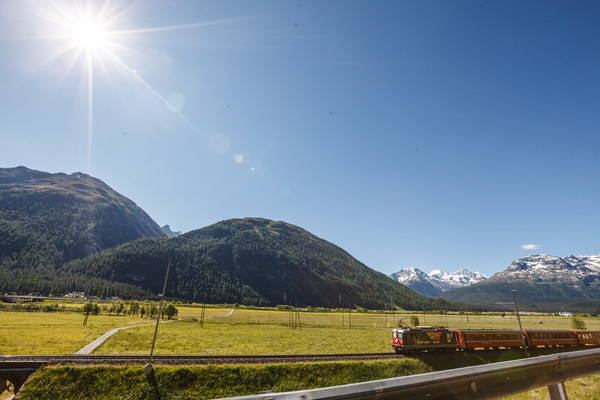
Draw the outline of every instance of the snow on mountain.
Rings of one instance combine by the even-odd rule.
[[[390,275],[391,278],[405,285],[418,293],[433,297],[439,296],[441,293],[455,288],[467,286],[488,278],[479,272],[472,272],[465,269],[451,273],[444,272],[439,269],[435,269],[428,274],[414,267],[408,267]]]
[[[515,261],[505,270],[494,275],[489,279],[492,281],[506,281],[523,280],[539,282],[553,282],[576,285],[596,285],[600,284],[600,255],[558,257],[540,254],[520,258]]]

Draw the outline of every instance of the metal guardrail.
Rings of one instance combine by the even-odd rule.
[[[284,393],[269,393],[229,398],[228,400],[350,400],[426,399],[430,400],[453,399],[494,399],[524,392],[542,387],[547,387],[552,400],[567,399],[563,382],[580,377],[600,372],[600,349],[591,349],[525,359],[409,376],[326,388]]]

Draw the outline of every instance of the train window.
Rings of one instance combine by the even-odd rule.
[[[427,334],[427,338],[429,342],[435,344],[439,344],[441,340],[441,333],[436,332],[434,333],[429,333]]]
[[[397,333],[397,338],[400,338],[400,340],[403,336],[404,335],[400,332]]]

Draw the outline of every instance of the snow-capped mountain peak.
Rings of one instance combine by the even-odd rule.
[[[503,280],[503,281],[524,280],[542,282],[554,282],[578,284],[587,284],[590,279],[596,280],[600,271],[600,255],[558,257],[542,254],[537,254],[520,258],[512,263],[507,269],[496,274],[492,277],[494,281]]]
[[[429,296],[437,296],[443,292],[459,287],[467,286],[487,278],[486,276],[478,272],[472,272],[464,269],[451,273],[447,273],[439,269],[435,269],[428,274],[414,267],[409,267],[403,269],[396,273],[390,275],[391,278],[405,285],[419,293]]]

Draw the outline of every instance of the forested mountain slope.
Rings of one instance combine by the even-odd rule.
[[[128,243],[73,262],[66,266],[70,272],[105,279],[113,279],[147,288],[156,293],[160,291],[169,258],[173,261],[167,292],[168,296],[213,303],[237,303],[261,305],[294,304],[301,306],[388,308],[395,306],[407,309],[456,309],[461,306],[439,299],[431,299],[416,293],[386,276],[365,266],[342,249],[294,225],[257,218],[244,218],[224,221],[171,239],[143,239]]]
[[[53,280],[56,276],[56,269],[65,263],[132,240],[147,237],[167,238],[167,234],[140,208],[130,200],[116,192],[101,181],[82,173],[66,174],[54,174],[32,170],[24,167],[0,169],[0,291],[19,291],[36,290],[35,283],[41,277]]]

